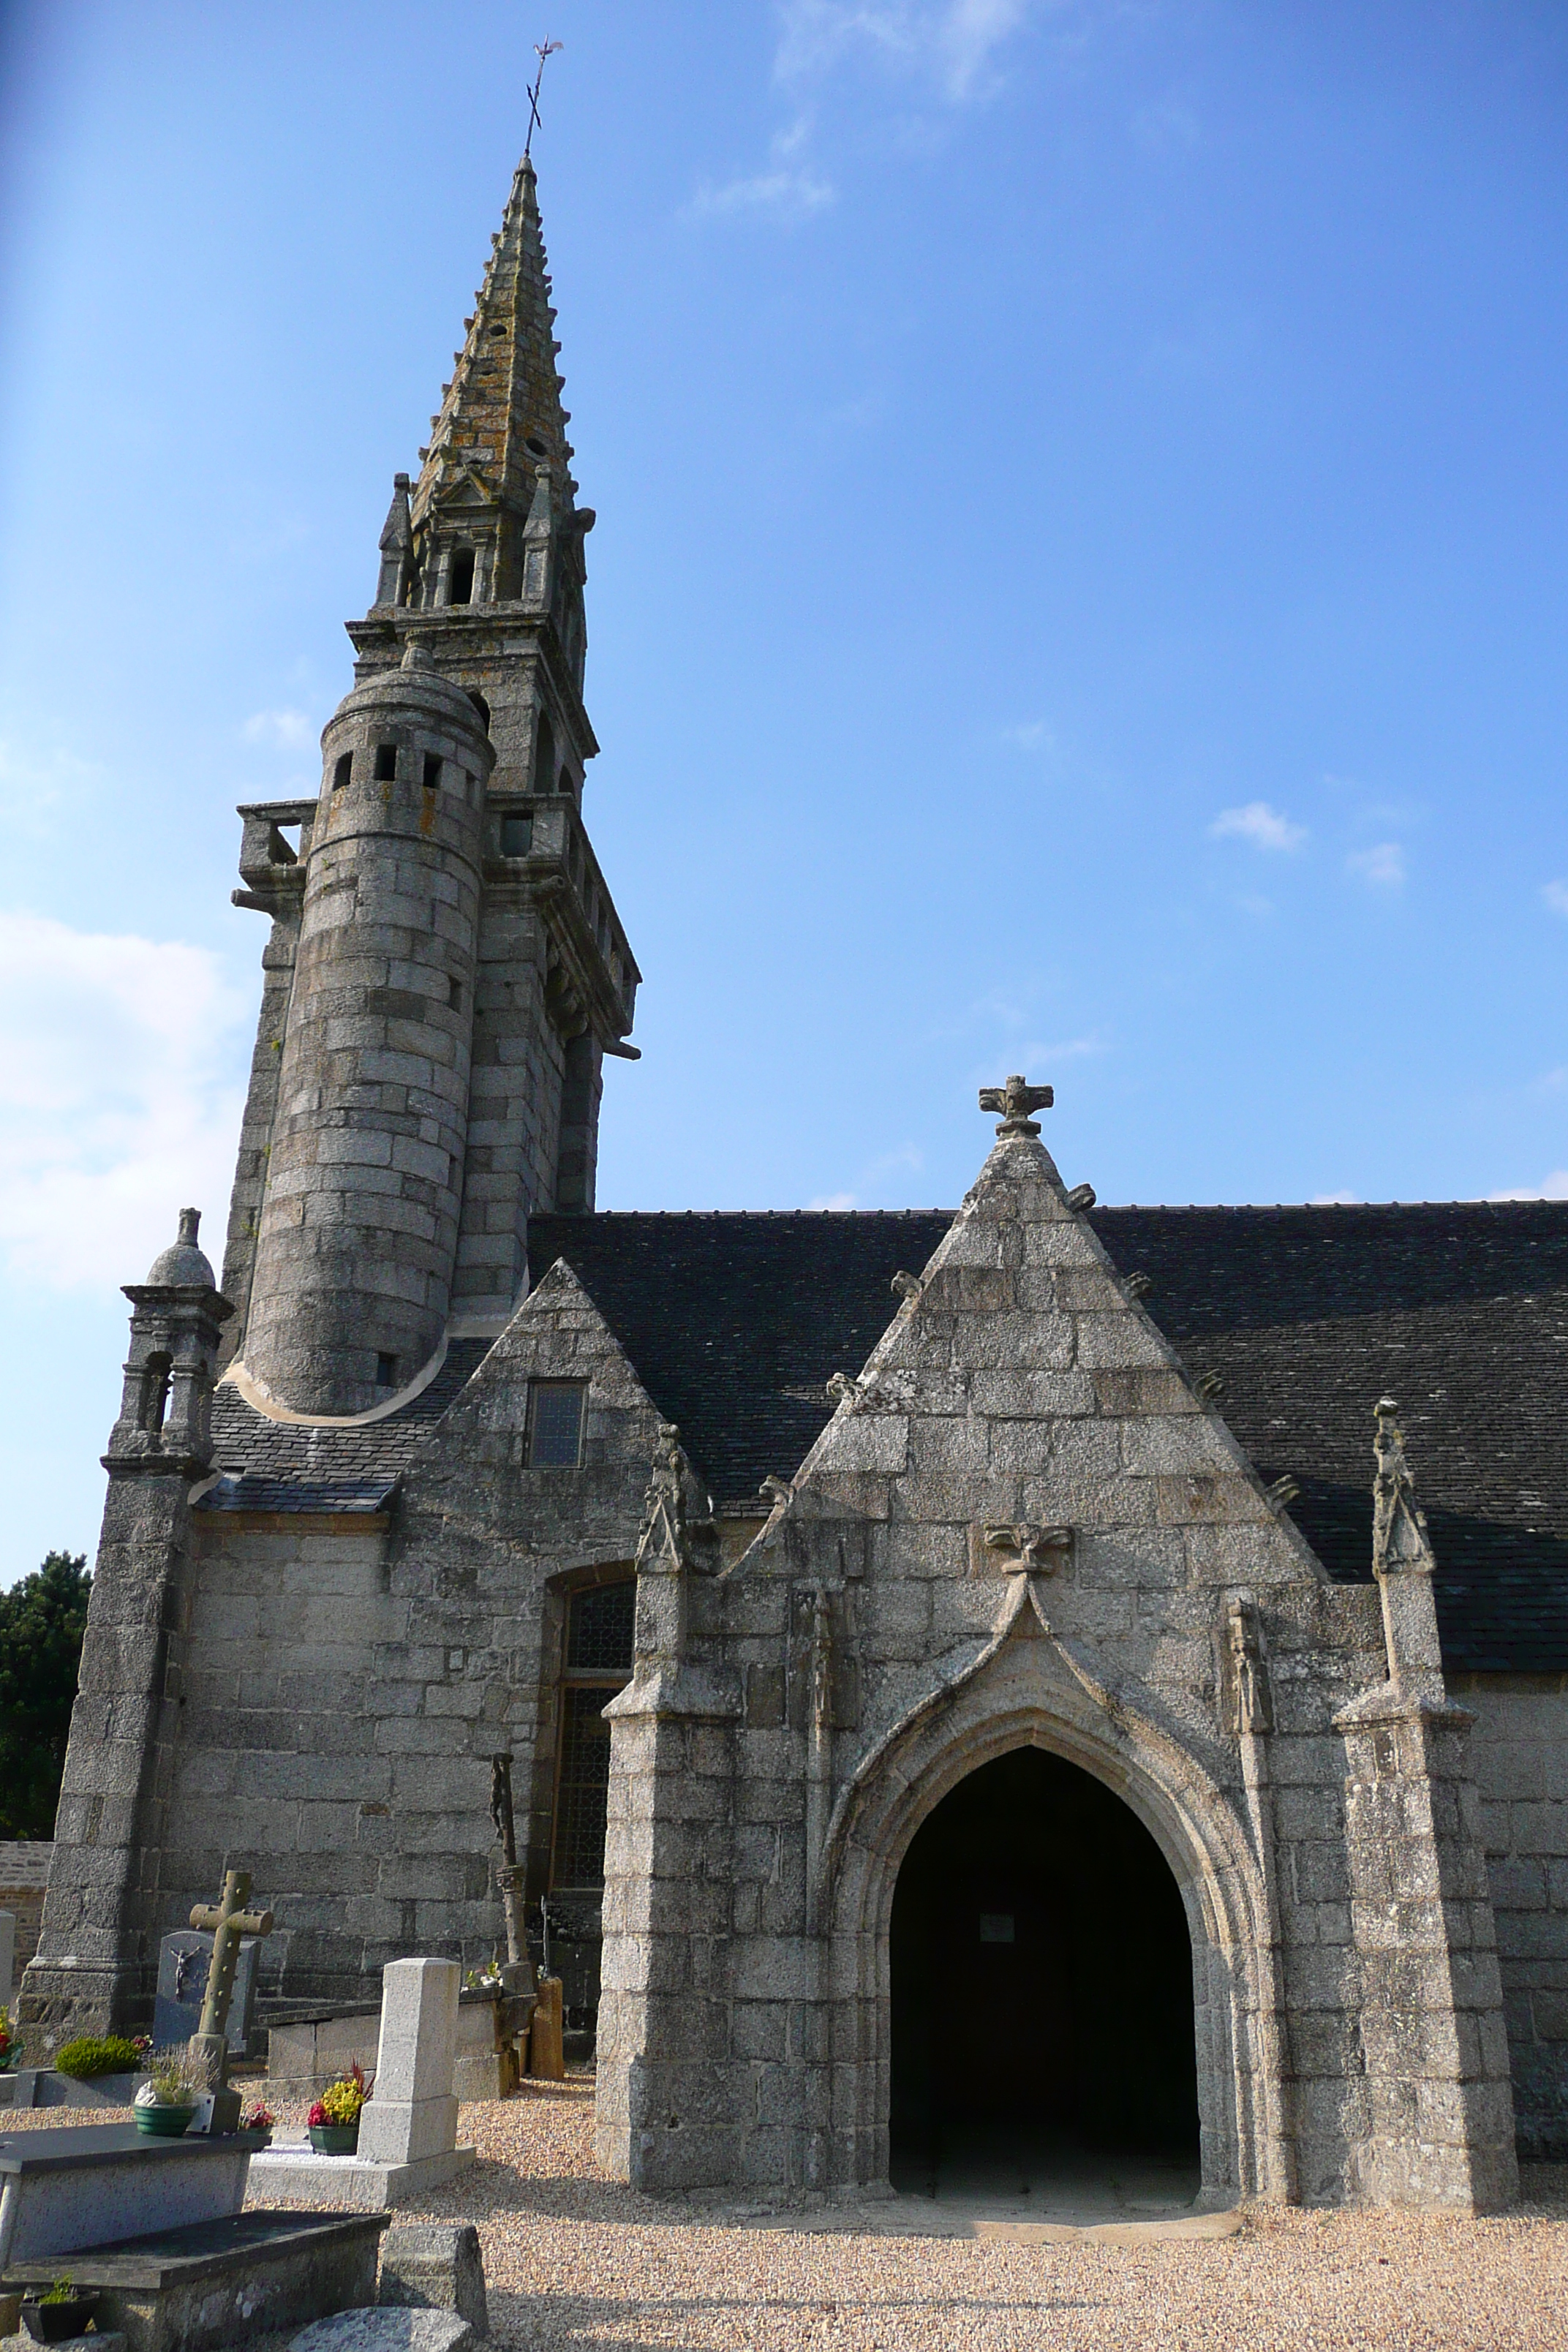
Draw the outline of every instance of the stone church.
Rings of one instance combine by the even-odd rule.
[[[612,2174],[652,2189],[872,2189],[932,2176],[943,2140],[1037,2125],[1075,2144],[1181,2150],[1201,2200],[1373,2200],[1489,2210],[1514,2194],[1517,2156],[1568,2152],[1568,1205],[1109,1209],[1062,1181],[1040,1135],[1050,1090],[1013,1076],[983,1097],[995,1137],[956,1213],[661,1215],[595,1212],[603,1057],[628,1055],[639,971],[585,829],[584,547],[531,165],[520,165],[417,478],[397,478],[350,691],[325,729],[319,796],[244,808],[237,904],[268,918],[262,1002],[220,1282],[191,1213],[139,1285],[42,1936],[22,1999],[33,2041],[147,2019],[159,1938],[240,1865],[278,1918],[261,1961],[266,2008],[363,2000],[396,1956],[489,1957],[500,1938],[490,1759],[510,1753],[530,1893],[579,2032],[596,2031],[599,2155]]]

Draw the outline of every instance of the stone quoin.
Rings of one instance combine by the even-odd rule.
[[[32,2058],[73,2034],[150,2021],[162,1942],[230,1871],[247,1873],[274,1923],[257,1956],[258,2013],[366,2002],[395,1962],[488,1962],[506,1937],[490,1808],[495,1758],[509,1757],[522,1913],[580,2038],[596,2030],[600,2161],[643,2188],[828,2191],[924,2177],[942,2145],[1041,2118],[1067,2143],[1178,2146],[1200,2200],[1372,2201],[1493,2211],[1516,2193],[1516,2155],[1568,2154],[1568,1470],[1561,1442],[1568,1203],[1265,1210],[1107,1208],[1061,1180],[1041,1132],[1052,1089],[1017,1075],[982,1094],[995,1141],[957,1212],[679,1217],[595,1212],[604,1060],[628,1057],[639,972],[585,830],[585,551],[531,163],[520,164],[417,478],[397,476],[350,692],[324,730],[318,797],[243,808],[238,904],[268,916],[261,1009],[219,1282],[190,1212],[131,1299],[131,1342],[40,1938],[19,2001]]]

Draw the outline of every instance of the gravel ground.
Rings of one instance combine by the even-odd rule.
[[[398,2219],[474,2219],[482,2233],[494,2343],[510,2347],[595,2347],[595,2351],[789,2352],[806,2346],[843,2352],[1014,2352],[1014,2347],[1062,2347],[1062,2352],[1562,2352],[1568,2344],[1568,2168],[1530,2168],[1524,2202],[1513,2214],[1479,2222],[1388,2213],[1267,2211],[1227,2240],[1130,2245],[1091,2242],[1035,2245],[897,2233],[894,2215],[874,2231],[811,2214],[742,2220],[639,2196],[603,2180],[592,2162],[592,2083],[577,2079],[462,2109],[462,2137],[479,2148],[479,2164],[422,2209],[400,2209]],[[0,2131],[89,2119],[78,2109],[0,2116]],[[288,2137],[299,2137],[303,2107],[280,2116]]]

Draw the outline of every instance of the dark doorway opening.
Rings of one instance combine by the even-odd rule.
[[[940,1803],[916,1834],[899,1874],[891,1916],[891,2176],[894,2188],[919,2195],[1028,2197],[1044,2206],[1073,2201],[1075,2189],[1135,2210],[1187,2203],[1200,2186],[1192,1948],[1181,1893],[1154,1840],[1125,1803],[1089,1774],[1060,1758],[1028,1747],[974,1770]]]

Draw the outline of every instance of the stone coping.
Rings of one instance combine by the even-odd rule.
[[[339,2020],[380,2015],[383,2003],[379,2000],[274,2005],[258,2001],[255,2026],[258,2032],[277,2028],[327,2023]],[[505,1997],[500,1990],[464,1987],[459,1990],[459,2007],[497,2002]]]
[[[391,2216],[375,2212],[322,2214],[263,2209],[189,2224],[100,2246],[14,2261],[4,2276],[11,2289],[53,2281],[67,2260],[74,2285],[84,2291],[111,2289],[160,2292],[207,2278],[261,2256],[283,2256],[350,2242],[358,2235],[385,2230]]]
[[[268,2145],[268,2133],[257,2131],[164,2138],[142,2134],[133,2122],[32,2130],[0,2139],[0,2175],[36,2176],[81,2168],[156,2160],[166,2162],[254,2154]]]

